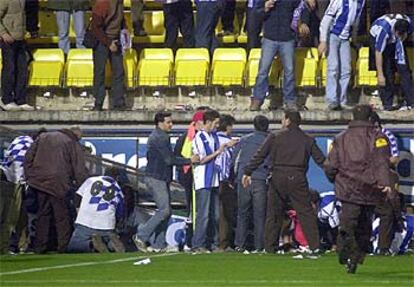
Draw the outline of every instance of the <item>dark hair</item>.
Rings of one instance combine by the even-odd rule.
[[[210,107],[208,106],[200,106],[196,108],[196,111],[205,111],[210,110]]]
[[[402,35],[408,33],[409,29],[409,22],[405,20],[401,19],[398,19],[395,24],[394,27],[395,32],[399,35]]]
[[[171,117],[172,114],[170,112],[160,111],[155,114],[154,121],[155,125],[158,126],[158,123],[163,122],[164,122],[166,117]]]
[[[285,119],[289,119],[292,124],[294,124],[299,125],[301,122],[301,116],[299,112],[294,110],[286,110],[285,113]]]
[[[41,128],[40,128],[36,131],[32,132],[30,135],[34,141],[35,140],[40,136],[40,134],[47,132],[47,129],[43,127]]]
[[[373,111],[372,110],[371,106],[367,105],[358,105],[356,106],[355,106],[352,112],[354,121],[355,120],[368,121],[371,117]]]
[[[266,116],[260,115],[256,115],[253,121],[253,122],[255,130],[265,132],[268,130],[269,126],[269,120]]]
[[[371,112],[370,121],[374,124],[376,124],[377,123],[380,128],[381,126],[381,120],[378,114],[379,113],[377,113],[373,111]]]
[[[219,124],[218,131],[226,131],[227,127],[229,126],[233,126],[235,124],[236,120],[233,116],[226,114],[222,115],[221,114]]]
[[[220,118],[220,114],[215,110],[206,110],[204,113],[204,115],[203,120],[204,124],[208,122],[206,121],[213,121],[218,118]]]

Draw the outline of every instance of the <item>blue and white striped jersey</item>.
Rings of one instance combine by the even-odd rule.
[[[326,42],[328,37],[329,33],[333,34],[344,40],[348,40],[351,36],[353,26],[357,25],[363,9],[365,4],[365,0],[332,0],[329,5],[321,22],[320,27],[320,38],[321,42]]]
[[[382,128],[382,132],[387,138],[390,146],[390,150],[391,156],[396,157],[397,157],[401,154],[400,153],[398,146],[398,143],[396,138],[392,132],[385,128]]]
[[[219,178],[218,169],[215,163],[215,158],[206,163],[202,164],[195,165],[193,168],[193,172],[194,184],[195,190],[207,189],[219,186]],[[203,130],[197,132],[193,140],[192,145],[193,154],[199,156],[201,160],[207,156],[215,152],[219,147],[219,142],[217,134],[213,132],[209,133]]]
[[[394,27],[397,20],[405,20],[409,22],[410,26],[409,33],[414,33],[414,26],[409,17],[405,15],[401,14],[388,14],[381,17],[374,21],[370,30],[371,36],[375,38],[375,49],[380,52],[383,52],[388,44],[394,43],[398,42],[394,32]]]
[[[234,148],[226,148],[224,152],[218,156],[217,157],[215,162],[219,172],[219,180],[220,182],[226,180],[228,180],[230,176],[231,168],[233,153]],[[217,135],[219,140],[219,144],[220,146],[229,142],[232,140],[231,137],[227,136],[226,134],[222,132],[218,132]]]
[[[320,199],[319,203],[318,214],[318,219],[323,223],[328,223],[332,229],[338,226],[339,226],[339,220],[340,202],[336,200],[335,193],[334,191],[329,191],[327,192],[323,192],[319,194]]]
[[[24,181],[24,170],[23,165],[26,153],[30,147],[34,140],[29,136],[19,136],[13,140],[4,153],[4,161],[1,163],[0,168],[3,170],[6,177],[9,182],[18,183]]]

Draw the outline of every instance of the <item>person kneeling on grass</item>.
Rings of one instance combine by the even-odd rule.
[[[67,251],[72,253],[83,252],[94,252],[92,251],[105,252],[111,251],[118,252],[125,252],[125,248],[115,231],[116,223],[121,221],[124,216],[124,196],[120,187],[116,181],[120,182],[120,174],[119,170],[115,168],[111,168],[105,174],[105,176],[96,176],[88,178],[82,185],[76,193],[75,200],[75,204],[78,212],[75,224],[75,229],[70,240]]]

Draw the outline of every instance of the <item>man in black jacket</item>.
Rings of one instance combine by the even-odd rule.
[[[186,165],[200,161],[197,156],[193,156],[191,159],[175,156],[172,149],[168,132],[170,132],[173,124],[171,114],[167,112],[158,112],[155,116],[154,122],[157,128],[149,135],[147,146],[147,157],[148,163],[146,169],[146,184],[152,193],[153,199],[157,206],[157,210],[153,216],[144,224],[138,226],[137,232],[133,237],[134,242],[139,250],[143,252],[147,252],[147,243],[150,239],[151,235],[155,233],[155,243],[151,247],[154,249],[162,249],[166,247],[165,237],[165,233],[168,226],[168,221],[171,214],[169,190],[169,184],[172,180],[172,167],[175,165]]]
[[[278,246],[278,242],[285,212],[291,207],[295,210],[300,221],[306,238],[308,241],[310,250],[308,256],[311,258],[315,258],[319,252],[319,237],[317,225],[317,215],[311,204],[311,195],[309,191],[306,175],[309,164],[309,160],[311,156],[320,167],[325,163],[325,157],[313,138],[304,133],[299,126],[301,119],[299,112],[295,111],[286,111],[282,121],[282,130],[277,133],[271,133],[245,169],[242,184],[246,188],[252,183],[252,174],[264,161],[270,155],[272,175],[271,186],[268,191],[266,220],[265,229],[265,248],[267,252],[273,253]]]

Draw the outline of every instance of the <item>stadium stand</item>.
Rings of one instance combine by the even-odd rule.
[[[140,55],[140,59],[138,65],[138,86],[170,86],[171,84],[172,73],[173,69],[174,57],[172,50],[167,48],[154,48],[152,49],[148,48],[143,50]]]
[[[211,70],[211,84],[217,86],[244,86],[244,79],[246,60],[246,51],[242,48],[217,48],[214,52],[212,65]]]
[[[356,85],[360,87],[367,86],[376,86],[377,82],[376,71],[369,71],[369,48],[367,47],[363,47],[359,50],[359,54],[357,62],[357,66],[355,72],[355,77]]]
[[[33,54],[33,60],[30,65],[29,70],[30,72],[28,86],[35,86],[44,87],[53,86],[57,87],[61,86],[63,73],[64,69],[64,52],[60,49],[36,49]]]
[[[210,56],[208,50],[204,48],[197,48],[193,49],[183,48],[177,51],[175,59],[175,86],[205,86],[207,85],[210,60]]]

